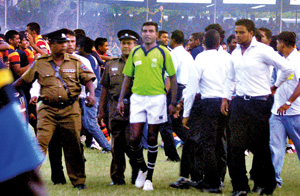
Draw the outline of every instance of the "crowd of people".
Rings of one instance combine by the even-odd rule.
[[[271,30],[265,27],[255,28],[255,23],[248,19],[239,19],[231,25],[234,30],[226,40],[226,23],[216,24],[207,22],[201,30],[181,27],[169,33],[160,16],[158,22],[148,21],[130,30],[125,28],[118,31],[117,36],[120,47],[121,57],[107,55],[109,41],[116,39],[99,37],[94,40],[87,36],[82,29],[71,30],[63,28],[41,36],[41,27],[35,22],[27,24],[23,31],[9,30],[0,38],[0,62],[3,69],[10,70],[13,76],[13,85],[18,91],[23,92],[26,102],[27,117],[36,134],[36,139],[44,155],[48,152],[51,168],[51,179],[54,184],[66,184],[62,163],[62,149],[65,157],[67,173],[73,186],[79,190],[87,188],[86,183],[84,148],[81,140],[85,135],[87,147],[91,147],[94,142],[102,147],[103,153],[111,153],[112,157],[110,172],[113,185],[125,185],[125,153],[129,158],[132,170],[131,183],[147,192],[153,190],[156,182],[152,182],[158,150],[158,136],[159,132],[164,142],[164,150],[169,161],[180,161],[180,179],[169,186],[174,188],[185,189],[192,187],[211,193],[222,193],[227,167],[232,182],[233,196],[241,196],[250,193],[245,162],[245,152],[249,151],[253,153],[253,161],[250,175],[255,184],[251,191],[263,195],[272,195],[276,187],[282,187],[281,171],[288,137],[292,140],[300,160],[300,103],[298,98],[300,94],[300,54],[296,48],[296,34],[292,31],[284,31],[273,37]],[[0,180],[8,187],[26,180],[33,180],[27,176],[10,180],[19,175],[15,174]],[[174,139],[174,133],[183,142],[182,157],[178,155]],[[24,162],[24,170],[20,169],[19,174],[29,171]],[[148,152],[146,162],[143,151],[146,147]],[[42,163],[39,155],[36,162]],[[146,134],[146,142],[141,142]],[[165,26],[167,30],[158,30]],[[192,32],[184,33],[187,29]],[[107,129],[102,128],[107,125]]]

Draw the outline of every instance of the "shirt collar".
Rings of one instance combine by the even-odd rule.
[[[43,39],[42,36],[42,35],[38,35],[35,39],[35,44],[39,39]]]
[[[15,47],[13,45],[9,44],[10,49],[15,50]]]
[[[257,46],[259,42],[256,40],[255,36],[253,36],[250,44],[248,48]],[[237,48],[241,49],[241,48],[240,44],[237,44]]]
[[[298,55],[299,52],[298,52],[296,48],[293,49],[293,50],[286,59],[288,60],[292,59],[294,55]]]
[[[64,56],[64,61],[69,61],[70,59],[70,58],[69,54],[65,53]],[[49,61],[53,61],[53,57],[52,54],[49,54],[49,56],[47,60],[47,61],[51,62]]]

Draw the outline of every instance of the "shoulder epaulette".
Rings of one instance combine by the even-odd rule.
[[[80,59],[79,58],[75,56],[70,54],[65,54],[68,55],[70,59],[80,61]]]
[[[51,55],[49,54],[43,54],[45,55],[41,55],[41,56],[37,58],[37,60],[47,58]]]

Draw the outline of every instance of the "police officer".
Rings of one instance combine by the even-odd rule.
[[[139,36],[136,32],[129,30],[120,30],[117,35],[121,43],[121,47],[122,55],[119,59],[112,60],[107,63],[106,68],[101,80],[102,89],[101,94],[100,102],[100,106],[99,123],[104,116],[104,109],[108,100],[109,106],[109,124],[112,135],[112,158],[110,174],[113,182],[112,181],[111,185],[118,185],[125,184],[124,178],[124,174],[126,165],[125,152],[130,159],[130,163],[132,168],[132,177],[131,181],[134,185],[138,172],[138,167],[137,162],[133,159],[131,155],[132,153],[129,147],[129,136],[130,132],[129,125],[129,120],[128,111],[126,115],[122,116],[118,113],[117,107],[118,99],[121,89],[124,76],[122,72],[128,57],[132,49],[136,46]],[[127,104],[125,105],[129,106],[129,98],[131,94],[131,90],[128,90],[125,97]]]
[[[20,79],[15,82],[15,86],[20,86],[24,83],[32,83],[36,78],[41,86],[40,93],[40,99],[42,102],[37,111],[37,139],[45,155],[54,131],[60,131],[60,134],[66,162],[68,175],[73,186],[79,189],[86,188],[85,183],[86,177],[84,160],[80,144],[81,118],[81,112],[79,104],[78,97],[81,91],[81,84],[85,85],[90,94],[86,99],[86,106],[93,106],[95,102],[93,81],[96,76],[90,71],[75,57],[66,53],[68,39],[61,29],[45,35],[49,40],[52,53],[43,55],[34,63]]]

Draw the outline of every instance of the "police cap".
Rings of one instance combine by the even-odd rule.
[[[117,33],[118,38],[120,41],[124,39],[130,39],[138,41],[140,37],[139,34],[134,31],[126,29],[124,30],[122,30]]]
[[[48,39],[50,42],[53,41],[64,42],[69,41],[69,40],[66,35],[66,33],[64,29],[59,29],[61,30],[54,31],[44,35],[48,38]]]

